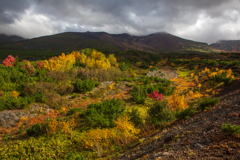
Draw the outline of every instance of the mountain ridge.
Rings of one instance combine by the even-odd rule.
[[[240,52],[240,40],[220,40],[215,43],[210,44],[211,47],[212,45],[212,47],[222,51],[229,52]]]
[[[14,35],[10,35],[0,34],[0,42],[8,42],[17,41],[21,41],[26,40],[26,39],[20,36]]]
[[[156,53],[163,52],[189,52],[193,51],[204,52],[219,52],[218,50],[214,49],[206,43],[202,42],[198,42],[181,38],[165,32],[155,33],[144,36],[136,36],[124,33],[120,34],[111,34],[104,32],[65,32],[61,33],[47,36],[38,37],[31,39],[26,40],[21,42],[21,48],[26,49],[48,49],[77,50],[87,48],[94,48],[100,50],[125,50],[123,51],[130,50],[138,50],[148,52],[152,52]]]

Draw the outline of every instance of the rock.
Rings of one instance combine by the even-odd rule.
[[[11,121],[8,123],[8,126],[14,127],[15,123]]]
[[[164,143],[168,143],[168,142],[172,141],[173,137],[175,136],[171,135],[169,136],[164,139]]]
[[[31,114],[27,116],[30,118],[32,118],[38,116],[38,114],[36,113],[35,114]]]
[[[163,156],[169,156],[171,154],[167,152],[163,152],[162,155]]]
[[[6,125],[6,121],[2,118],[0,120],[0,125],[5,126]]]
[[[52,109],[47,109],[46,112],[48,113],[52,111]]]
[[[18,122],[20,119],[19,117],[14,115],[13,117],[12,115],[12,118],[13,120]]]
[[[157,157],[162,155],[162,152],[159,152],[154,155]]]
[[[73,98],[71,97],[73,96],[67,96],[64,98],[69,99]]]
[[[152,153],[149,157],[149,158],[154,159],[155,159],[155,155],[153,154]]]
[[[27,116],[26,113],[25,113],[22,111],[10,110],[6,110],[8,111],[4,111],[0,112],[0,126],[7,127],[15,126],[17,122],[18,123],[22,117],[26,117]],[[37,115],[38,114],[32,114],[31,116],[33,117]]]
[[[205,139],[207,140],[205,142],[209,143],[213,142],[209,139]]]
[[[195,149],[199,150],[204,149],[204,146],[198,143],[195,143],[194,146]]]

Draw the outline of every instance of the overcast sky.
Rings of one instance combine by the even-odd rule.
[[[157,32],[166,32],[184,38],[192,40],[210,43],[225,39],[240,39],[240,0],[0,0],[0,33],[11,35],[18,35],[26,38],[30,38],[70,31],[79,32],[93,31],[91,32],[104,31],[110,33],[128,33],[134,35],[145,35]]]

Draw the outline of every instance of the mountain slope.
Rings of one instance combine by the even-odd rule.
[[[19,36],[14,35],[10,36],[4,35],[5,34],[0,34],[0,42],[5,42],[16,41],[20,41],[25,40],[25,39]]]
[[[100,50],[100,51],[105,50],[138,50],[148,52],[152,52],[156,53],[163,52],[196,52],[194,51],[201,52],[218,52],[218,50],[212,48],[206,43],[196,42],[188,40],[183,39],[167,33],[160,33],[152,34],[145,36],[132,36],[128,34],[110,34],[103,32],[87,32],[83,33],[75,32],[65,32],[67,33],[62,33],[54,35],[35,38],[23,41],[19,44],[11,45],[5,46],[7,45],[1,45],[0,48],[4,48],[7,49],[11,48],[20,49],[35,49],[39,50],[48,49],[66,51],[78,50],[86,48],[94,48]]]
[[[214,48],[224,51],[231,52],[240,52],[240,40],[222,40],[220,41],[219,41],[210,45],[211,46]]]
[[[128,34],[109,34],[102,32],[95,33],[93,32],[87,32],[87,34],[95,35],[105,42],[109,44],[115,45],[121,48],[128,49],[132,49],[145,51],[152,52],[180,52],[178,51],[185,52],[191,51],[206,52],[219,52],[211,47],[206,43],[197,42],[189,40],[184,39],[167,33],[163,32],[152,34],[145,36],[132,36]]]
[[[128,150],[118,157],[112,159],[123,160],[129,160],[140,159],[138,160],[153,159],[171,160],[180,159],[226,159],[239,160],[240,139],[237,134],[233,135],[229,133],[224,133],[221,128],[223,123],[231,124],[240,125],[239,117],[240,109],[240,101],[239,103],[240,94],[239,89],[240,85],[240,81],[236,80],[227,86],[222,89],[219,95],[220,103],[208,111],[198,113],[193,116],[187,120],[176,121],[170,125],[165,129],[155,134],[144,139],[142,143],[139,142],[131,145]]]

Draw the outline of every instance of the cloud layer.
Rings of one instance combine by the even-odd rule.
[[[239,0],[171,0],[123,0],[119,1],[111,0],[50,0],[7,0],[0,0],[0,33],[12,35],[14,34],[29,38],[69,31],[83,32],[90,31],[104,31],[110,33],[129,33],[135,35],[146,35],[151,33],[164,31],[180,37],[197,41],[212,43],[222,39],[240,39],[240,4]]]

